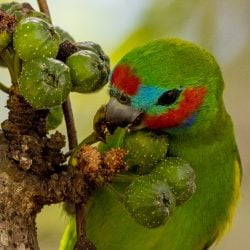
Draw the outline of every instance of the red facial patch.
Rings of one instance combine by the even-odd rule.
[[[183,95],[183,99],[180,103],[177,109],[173,109],[164,114],[159,116],[155,115],[149,116],[151,115],[146,115],[144,121],[147,127],[150,128],[154,129],[165,128],[177,127],[179,125],[184,121],[194,112],[195,112],[202,103],[207,90],[206,89],[205,87],[199,87],[195,88],[188,88],[184,91]]]
[[[133,73],[131,69],[128,65],[122,64],[124,65],[121,65],[117,66],[113,72],[111,79],[111,83],[117,88],[122,91],[126,94],[131,95],[135,95],[138,89],[140,83],[140,79],[135,75]]]

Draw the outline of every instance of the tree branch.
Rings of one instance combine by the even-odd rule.
[[[77,138],[75,125],[74,120],[73,113],[70,100],[70,97],[68,97],[65,102],[64,102],[62,106],[67,130],[67,135],[68,139],[69,147],[70,150],[74,149],[78,144]]]
[[[38,5],[41,12],[45,13],[50,19],[51,22],[51,17],[48,5],[46,0],[37,0]]]
[[[0,83],[0,90],[1,90],[7,94],[9,94],[9,89],[10,91],[9,87],[8,87],[4,84],[1,82]]]
[[[43,206],[47,204],[54,204],[64,201],[68,201],[80,204],[87,199],[83,194],[86,194],[86,190],[85,183],[82,175],[71,173],[70,171],[66,172],[55,173],[48,177],[40,177],[29,171],[25,171],[20,168],[18,163],[8,158],[9,150],[9,142],[0,130],[0,216],[0,249],[32,249],[37,250],[39,249],[36,235],[36,229],[35,220],[37,213],[39,213]]]

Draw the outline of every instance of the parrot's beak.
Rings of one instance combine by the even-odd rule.
[[[142,112],[131,107],[132,106],[122,104],[112,97],[107,105],[106,116],[106,121],[108,129],[111,133],[118,127],[127,127],[133,130],[139,129],[143,128],[142,120],[143,116],[143,112]]]

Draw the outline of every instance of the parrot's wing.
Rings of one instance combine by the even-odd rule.
[[[71,217],[67,226],[64,232],[63,236],[61,240],[59,249],[61,250],[72,249],[74,248],[74,245],[76,241],[76,229],[75,218],[73,217]]]

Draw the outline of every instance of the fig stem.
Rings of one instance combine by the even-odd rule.
[[[14,67],[14,73],[17,79],[19,78],[21,71],[21,67],[22,65],[21,60],[18,56],[17,53],[14,53],[13,65]]]
[[[13,59],[8,49],[6,49],[1,52],[1,57],[4,63],[7,67],[9,71],[11,79],[12,84],[15,85],[17,84],[17,76],[15,74],[13,66]]]
[[[1,82],[0,83],[0,90],[1,90],[7,94],[9,94],[9,89],[10,91],[9,87],[8,87],[4,84]]]
[[[93,132],[83,140],[81,142],[77,147],[76,149],[80,149],[83,145],[88,144],[90,145],[95,143],[99,141],[99,139],[96,133],[94,132]]]
[[[75,123],[74,120],[73,113],[70,100],[70,97],[67,97],[67,98],[63,104],[62,105],[65,121],[66,125],[67,133],[68,138],[69,150],[73,150],[78,144],[77,136],[76,131]]]
[[[115,188],[110,184],[106,185],[107,190],[114,195],[119,202],[124,203],[124,195],[121,193]]]
[[[68,156],[74,157],[74,156],[79,150],[82,146],[87,144],[90,145],[95,143],[99,141],[100,140],[96,133],[94,132],[92,132],[92,133],[80,142],[80,144],[78,144],[75,148],[68,151],[65,155],[65,157],[70,157]]]
[[[139,177],[133,174],[118,174],[116,175],[112,178],[112,182],[119,183],[129,183],[135,180],[135,178]]]

